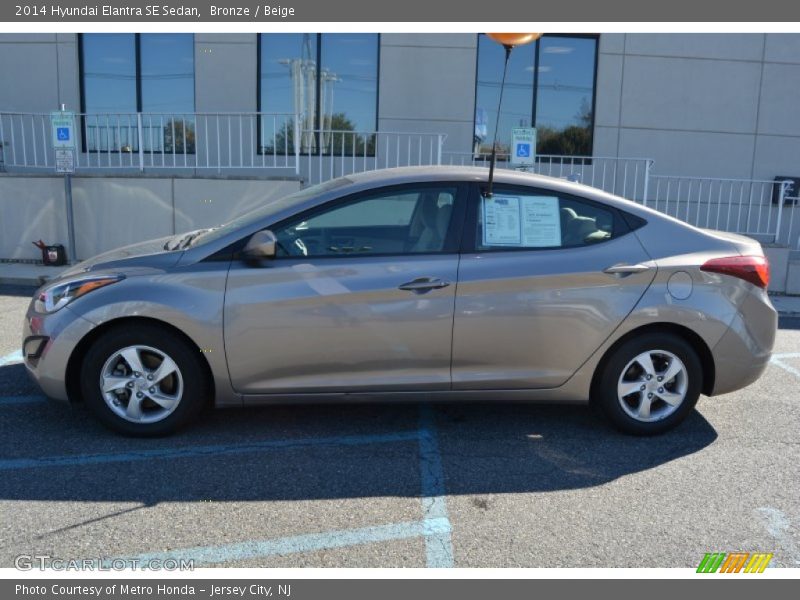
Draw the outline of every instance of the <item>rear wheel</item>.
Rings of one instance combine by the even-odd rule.
[[[111,330],[97,340],[88,351],[82,366],[81,387],[86,404],[104,425],[124,434],[138,436],[156,436],[170,433],[185,423],[199,411],[209,394],[209,382],[198,352],[177,335],[163,328],[147,325],[124,326]]]
[[[624,343],[603,363],[594,399],[611,422],[622,431],[637,435],[652,435],[664,432],[674,427],[686,418],[697,403],[702,385],[702,365],[693,347],[683,339],[671,333],[648,333]]]

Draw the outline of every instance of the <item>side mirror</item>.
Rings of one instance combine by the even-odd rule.
[[[273,232],[269,230],[262,230],[252,235],[242,252],[244,258],[248,260],[258,260],[274,258],[276,253],[277,239]]]

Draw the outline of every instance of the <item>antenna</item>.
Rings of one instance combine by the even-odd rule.
[[[492,196],[493,192],[493,179],[497,153],[497,137],[499,126],[505,80],[506,79],[508,64],[513,46],[503,44],[505,55],[503,74],[501,82],[496,122],[493,138],[488,184],[486,191],[484,195],[488,198]]]
[[[517,45],[522,45],[530,43],[540,38],[542,33],[486,33],[489,38],[502,45],[505,51],[505,57],[503,73],[500,90],[496,122],[493,139],[488,182],[487,188],[484,194],[487,198],[492,196],[494,171],[495,169],[497,150],[497,140],[504,88],[509,60],[512,49]]]

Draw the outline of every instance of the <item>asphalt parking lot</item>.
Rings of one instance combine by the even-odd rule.
[[[707,551],[758,551],[775,553],[771,566],[800,567],[800,318],[782,318],[775,358],[762,379],[743,391],[715,398],[702,398],[695,413],[679,429],[658,438],[640,439],[617,434],[585,408],[505,404],[307,406],[211,411],[177,436],[153,440],[125,439],[102,428],[80,404],[72,408],[45,401],[30,383],[17,356],[20,325],[31,289],[4,287],[0,289],[0,567],[12,567],[18,554],[43,554],[64,559],[170,557],[193,559],[196,566],[470,567],[695,567]]]

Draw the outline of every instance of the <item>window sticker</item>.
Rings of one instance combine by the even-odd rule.
[[[522,198],[522,208],[523,238],[522,242],[525,247],[557,247],[562,245],[559,206],[559,199],[555,197],[536,196]]]
[[[542,247],[559,247],[562,243],[560,222],[559,201],[558,197],[542,196],[511,196],[495,195],[489,198],[483,198],[482,206],[483,222],[483,246],[511,246],[537,248]]]
[[[520,197],[494,195],[488,198],[483,198],[482,206],[483,212],[483,244],[487,246],[519,246],[522,242],[522,233],[520,213]]]

